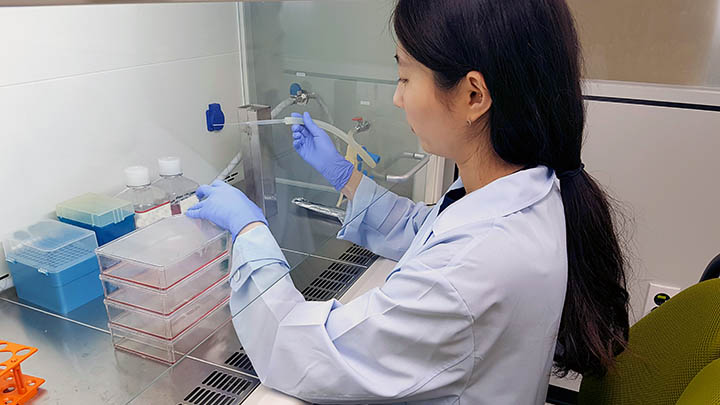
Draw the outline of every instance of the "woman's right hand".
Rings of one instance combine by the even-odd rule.
[[[300,156],[324,177],[336,190],[340,191],[348,182],[353,172],[354,168],[353,164],[347,160],[338,152],[328,134],[314,123],[308,112],[305,112],[303,117],[298,113],[293,113],[292,117],[303,118],[304,125],[292,125],[293,139],[293,146]]]

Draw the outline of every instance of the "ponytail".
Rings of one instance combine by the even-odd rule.
[[[625,261],[608,197],[595,180],[583,169],[576,176],[559,175],[561,192],[565,215],[568,263],[568,284],[558,337],[558,349],[556,353],[556,375],[563,376],[572,371],[600,376],[613,367],[615,357],[626,348],[629,328],[628,311],[628,294],[626,288]]]

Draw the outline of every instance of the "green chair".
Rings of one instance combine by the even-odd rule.
[[[618,357],[616,367],[602,378],[584,376],[577,399],[579,405],[720,405],[720,279],[712,279],[695,285],[681,292],[633,325],[630,330],[628,349]]]
[[[714,361],[700,371],[693,379],[683,393],[676,405],[695,405],[699,404],[708,405],[716,405],[720,404],[720,373],[720,359]]]

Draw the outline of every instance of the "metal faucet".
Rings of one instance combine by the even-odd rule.
[[[306,105],[309,101],[314,95],[315,94],[309,94],[304,90],[300,90],[294,95],[289,96],[293,99],[293,100],[295,104],[300,105]]]
[[[355,129],[354,127],[355,133],[357,133],[364,132],[369,130],[371,125],[369,121],[365,121],[362,117],[355,117],[352,119],[355,123]]]
[[[293,100],[294,104],[301,105],[307,105],[311,99],[317,99],[318,97],[316,93],[309,93],[305,90],[302,89],[297,91],[295,95],[290,95],[290,98]]]

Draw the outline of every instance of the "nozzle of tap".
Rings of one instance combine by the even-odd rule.
[[[365,121],[363,118],[358,116],[352,119],[355,123],[355,129],[356,133],[364,132],[365,131],[369,130],[371,125],[369,121]]]

